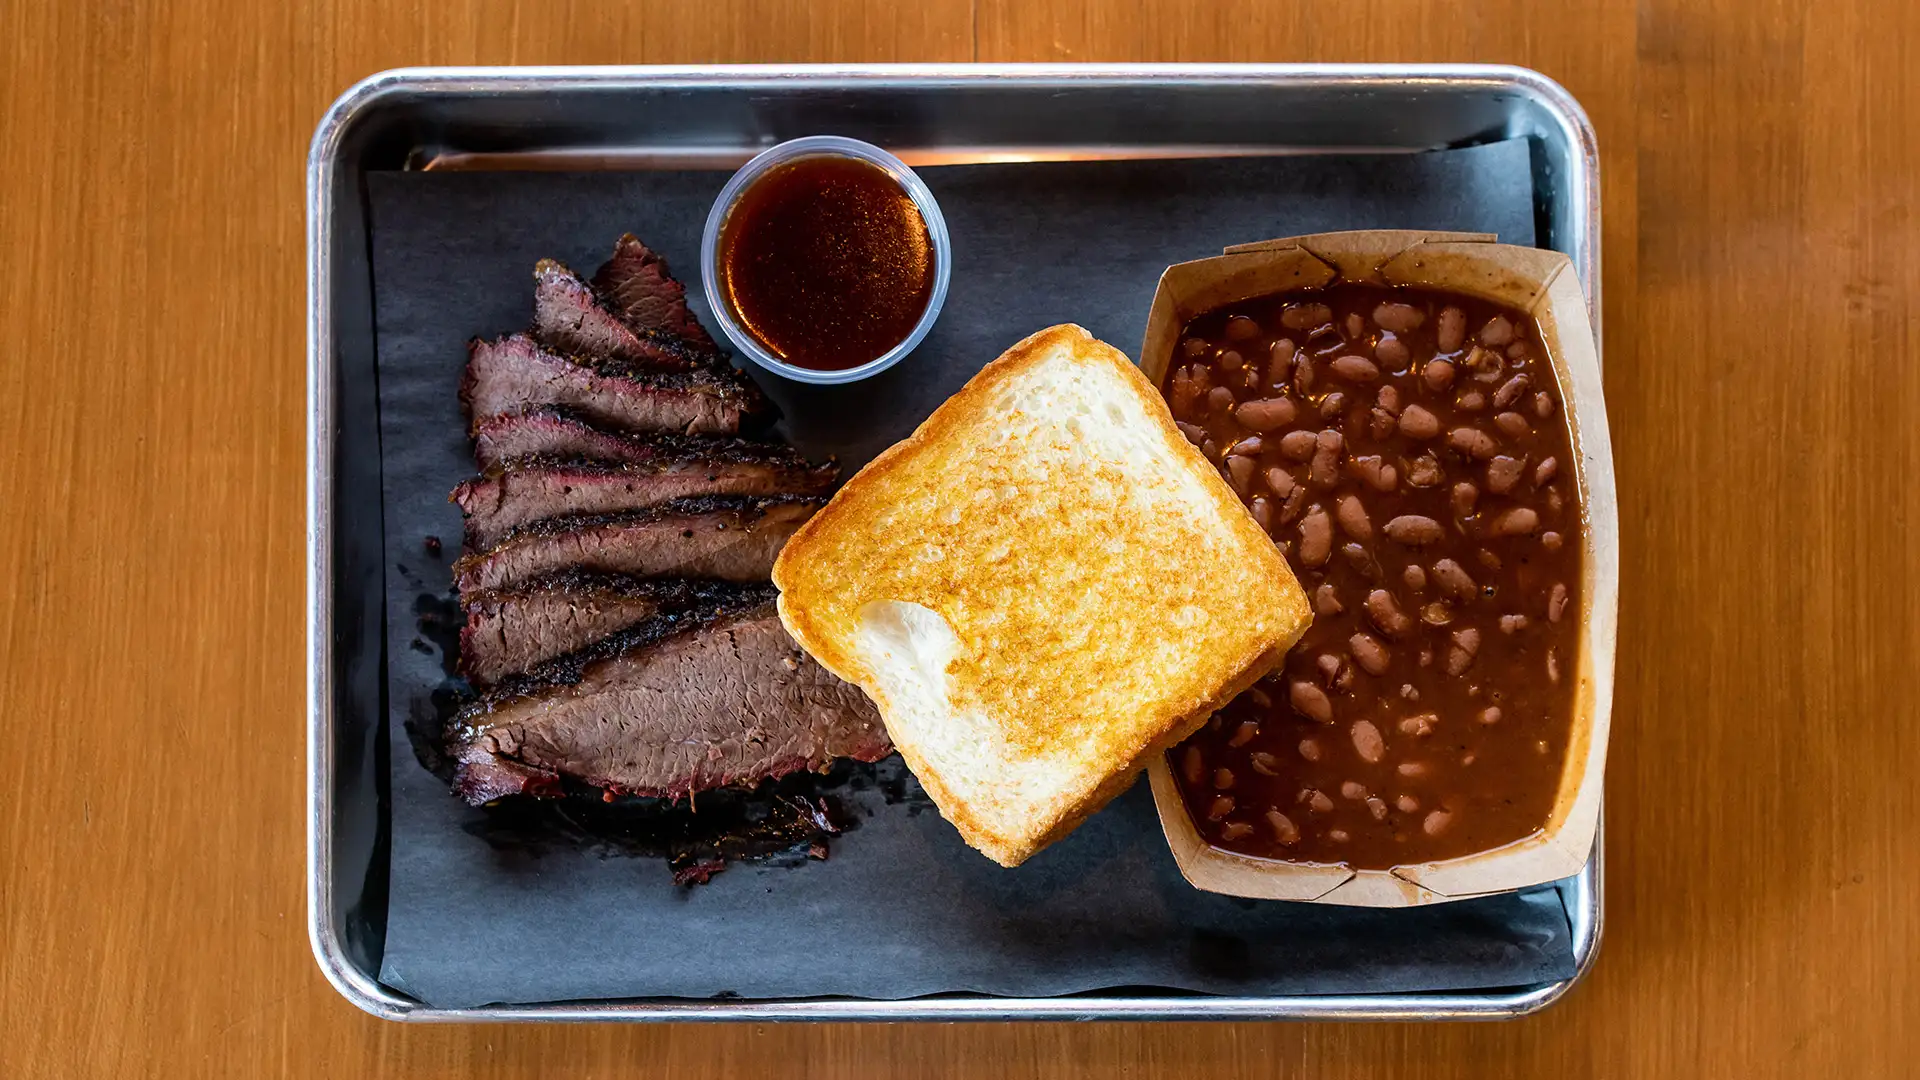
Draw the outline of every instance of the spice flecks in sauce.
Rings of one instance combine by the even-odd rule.
[[[771,169],[742,191],[723,223],[717,253],[719,275],[726,300],[737,322],[772,354],[786,363],[818,370],[843,370],[873,361],[907,338],[925,311],[934,285],[935,257],[926,223],[907,191],[886,171],[864,160],[838,155],[821,155],[788,162]]]

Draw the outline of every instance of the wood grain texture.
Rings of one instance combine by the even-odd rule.
[[[1920,231],[1917,226],[1920,7],[1888,0],[1716,0],[1261,3],[1035,0],[696,3],[124,0],[89,5],[0,0],[0,320],[15,336],[0,362],[0,715],[23,737],[0,767],[0,1076],[1173,1076],[1894,1076],[1914,1069],[1920,937],[1916,690],[1920,579]],[[1126,1025],[411,1029],[365,1018],[326,987],[306,951],[301,880],[302,160],[315,119],[358,76],[408,63],[974,60],[1483,60],[1530,64],[1564,82],[1592,112],[1604,149],[1607,372],[1621,488],[1624,568],[1619,694],[1610,790],[1608,935],[1597,970],[1567,1001],[1533,1020],[1485,1026]]]

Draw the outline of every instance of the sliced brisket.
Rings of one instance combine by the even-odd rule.
[[[679,499],[713,495],[809,495],[830,493],[838,471],[831,466],[814,467],[789,448],[740,441],[724,449],[712,448],[708,456],[675,456],[637,463],[565,462],[543,457],[518,460],[459,485],[449,497],[466,515],[466,539],[469,550],[478,551],[493,546],[515,528],[553,518],[575,515],[598,515],[643,509]]]
[[[538,456],[607,461],[645,461],[657,458],[656,439],[675,436],[637,436],[603,430],[570,410],[559,408],[538,408],[519,413],[487,417],[474,423],[474,452],[477,465],[484,471],[495,468],[510,460]]]
[[[782,453],[786,460],[805,467],[805,458],[783,445],[712,436],[665,434],[636,435],[602,429],[575,412],[561,408],[539,408],[524,412],[484,418],[475,424],[475,458],[481,469],[491,470],[519,458],[546,457],[569,460],[638,463],[668,461],[686,462],[732,458],[744,460],[740,455]]]
[[[712,340],[688,308],[683,285],[671,277],[666,262],[631,234],[625,234],[617,241],[612,258],[598,270],[592,283],[597,294],[618,317],[631,327],[664,331],[706,348],[713,348]]]
[[[617,359],[648,369],[667,371],[688,371],[725,365],[711,345],[698,345],[666,330],[630,326],[605,306],[589,285],[561,263],[542,259],[535,268],[535,337],[560,353]]]
[[[453,565],[454,581],[461,593],[503,588],[569,569],[647,577],[713,578],[740,582],[767,581],[775,558],[788,537],[826,501],[820,497],[782,496],[758,499],[738,496],[716,496],[673,501],[654,508],[607,515],[552,519],[522,527],[485,552],[464,556]]]
[[[876,710],[864,696],[805,656],[780,625],[768,576],[783,543],[824,503],[838,476],[834,465],[815,466],[791,448],[727,438],[773,412],[757,388],[719,354],[661,259],[632,236],[623,236],[591,284],[551,259],[535,267],[535,332],[472,343],[461,389],[483,475],[461,485],[451,496],[467,516],[469,550],[452,568],[466,614],[460,645],[461,672],[486,693],[465,707],[446,731],[459,793],[476,805],[513,794],[559,795],[563,781],[583,782],[616,793],[668,798],[825,767],[840,756],[875,761],[892,750]]]
[[[823,769],[839,756],[875,761],[892,749],[876,710],[858,689],[833,677],[793,644],[774,611],[771,586],[764,586],[751,608],[725,602],[661,616],[501,686],[461,711],[449,729],[449,747],[458,765],[456,790],[475,805],[513,794],[556,794],[562,777],[574,778],[611,792],[673,798],[725,785],[749,784],[805,769]]]
[[[507,589],[480,592],[462,597],[466,618],[460,637],[459,660],[462,675],[482,688],[665,613],[684,610],[703,602],[723,600],[736,587],[724,583],[634,578],[572,570],[541,578]]]
[[[743,420],[766,411],[765,398],[737,370],[730,367],[677,373],[650,371],[625,361],[563,356],[541,347],[523,333],[491,341],[476,339],[469,344],[469,360],[459,395],[475,424],[489,417],[552,406],[566,407],[599,425],[635,432],[673,432],[697,434],[733,434],[740,429]]]

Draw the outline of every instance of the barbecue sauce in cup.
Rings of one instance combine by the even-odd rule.
[[[913,198],[891,174],[874,164],[849,156],[823,154],[781,163],[753,181],[731,205],[719,235],[717,265],[722,293],[738,324],[776,358],[792,366],[831,372],[858,367],[886,354],[911,336],[933,297],[937,258],[928,226]]]

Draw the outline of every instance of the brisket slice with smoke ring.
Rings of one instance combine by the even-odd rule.
[[[772,586],[742,589],[740,599],[661,616],[502,684],[461,711],[449,725],[448,744],[457,764],[456,791],[475,805],[513,794],[554,795],[566,776],[614,793],[675,798],[724,785],[745,785],[807,769],[823,769],[840,756],[875,761],[892,750],[877,711],[859,690],[822,669],[790,639],[774,611]]]
[[[654,370],[682,372],[724,366],[724,360],[711,345],[702,346],[665,330],[634,327],[616,316],[585,281],[559,262],[545,258],[536,265],[534,334],[542,343],[561,353],[616,359]]]
[[[791,534],[826,501],[817,497],[785,496],[758,499],[738,496],[715,496],[674,501],[653,508],[616,514],[552,519],[522,527],[486,551],[462,556],[453,566],[454,583],[462,594],[510,586],[568,569],[646,577],[710,578],[740,582],[766,582],[777,554]]]
[[[568,569],[505,589],[484,591],[461,597],[466,618],[460,634],[459,663],[463,677],[483,688],[661,615],[728,598],[737,587],[719,582],[637,578]]]
[[[676,335],[698,346],[713,349],[713,341],[688,308],[684,286],[670,275],[666,262],[630,233],[617,240],[612,258],[600,268],[591,282],[596,294],[624,323],[634,328],[663,331]]]
[[[547,407],[562,407],[595,424],[620,431],[732,435],[746,422],[763,417],[770,409],[764,397],[741,373],[731,367],[685,372],[656,372],[624,361],[562,355],[541,347],[525,334],[514,334],[492,341],[477,339],[469,343],[469,359],[460,390],[461,403],[476,426],[487,418]]]
[[[643,509],[677,499],[714,495],[810,495],[830,493],[838,476],[835,467],[814,467],[789,448],[741,442],[702,456],[667,458],[637,463],[602,463],[533,458],[513,461],[458,486],[449,497],[466,516],[466,541],[469,550],[482,550],[495,544],[518,527],[553,518],[574,515],[595,515]]]
[[[785,455],[784,460],[805,464],[805,457],[783,444],[759,442],[717,436],[664,433],[632,434],[600,427],[576,411],[559,407],[537,407],[518,412],[481,418],[474,424],[475,460],[482,470],[494,469],[510,461],[534,456],[573,460],[634,463],[738,458],[748,455]]]
[[[636,463],[661,461],[742,460],[755,456],[806,464],[804,456],[787,445],[715,435],[686,435],[662,432],[635,434],[599,426],[576,410],[548,405],[482,418],[474,424],[475,458],[483,472],[520,458],[547,457],[568,460]]]

